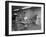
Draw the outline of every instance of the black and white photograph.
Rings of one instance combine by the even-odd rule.
[[[31,3],[31,2],[30,3],[29,2],[27,3],[27,2],[25,3],[25,2],[15,2],[13,1],[13,2],[9,2],[7,1],[6,5],[8,6],[6,7],[7,10],[6,12],[8,12],[8,14],[7,15],[8,17],[7,18],[8,20],[6,22],[8,21],[8,24],[7,25],[8,28],[6,28],[8,31],[5,31],[8,32],[8,35],[16,35],[17,34],[18,35],[18,34],[35,34],[35,33],[37,34],[37,33],[40,34],[40,33],[44,33],[44,27],[45,25],[44,25],[44,3]],[[9,3],[8,5],[7,3]],[[7,33],[6,34],[7,34]]]
[[[30,7],[18,6],[12,6],[12,31],[16,31],[29,30],[40,30],[41,28],[41,7]]]

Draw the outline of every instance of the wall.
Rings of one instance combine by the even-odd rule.
[[[32,18],[33,12],[31,9],[26,9],[28,10],[26,10],[22,11],[27,13],[25,13],[25,17],[28,17],[28,20],[31,16]]]
[[[41,8],[38,8],[34,10],[34,13],[37,14],[37,18],[36,23],[37,25],[41,25]],[[39,20],[39,18],[40,18],[40,19]]]
[[[39,7],[38,9],[37,7],[35,8],[27,9],[22,12],[26,12],[25,15],[26,18],[27,16],[29,20],[31,18],[36,15],[37,15],[38,20],[37,18],[36,22],[39,26],[40,25],[41,17],[41,8]],[[39,18],[40,18],[40,19],[39,20]]]

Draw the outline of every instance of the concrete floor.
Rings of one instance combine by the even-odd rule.
[[[30,26],[29,24],[28,30],[37,30],[41,29],[41,25],[39,25],[31,24]]]
[[[24,30],[40,30],[41,29],[41,25],[31,24],[26,27],[23,26],[19,28],[21,29],[17,31]]]
[[[40,30],[41,29],[41,25],[33,24],[29,24],[28,23],[26,28],[25,26],[26,24],[17,24],[15,25],[14,23],[13,30],[13,31],[17,31],[26,30]]]

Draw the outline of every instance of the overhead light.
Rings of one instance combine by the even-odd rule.
[[[27,9],[32,7],[33,6],[29,7],[20,8],[23,9]],[[20,9],[15,9],[14,11],[18,11]]]
[[[23,7],[25,8],[21,8],[23,9],[32,8],[30,7]]]
[[[18,11],[20,9],[16,9],[13,11]]]
[[[17,15],[17,13],[14,13],[14,15]]]

